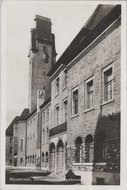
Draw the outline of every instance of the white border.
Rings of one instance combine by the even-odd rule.
[[[5,99],[6,91],[5,87],[6,81],[6,73],[5,56],[5,40],[6,40],[4,31],[5,31],[4,17],[5,15],[5,9],[6,1],[2,2],[1,7],[1,13],[2,11],[1,18],[2,27],[1,30],[1,57],[1,89],[1,111],[2,109],[1,116],[1,147],[0,152],[1,150],[0,169],[1,173],[0,175],[1,181],[1,185],[0,189],[2,190],[9,189],[17,190],[24,189],[32,189],[36,190],[41,189],[50,189],[55,190],[61,188],[61,190],[68,189],[71,187],[71,189],[82,189],[87,188],[87,190],[96,189],[104,190],[104,189],[108,190],[109,189],[115,189],[115,190],[119,189],[123,190],[127,188],[127,139],[126,141],[127,135],[127,129],[126,123],[127,125],[126,116],[127,118],[126,99],[126,87],[127,89],[126,82],[126,30],[126,0],[124,1],[42,1],[38,1],[38,5],[39,3],[50,4],[73,4],[91,4],[95,3],[102,4],[106,3],[111,4],[121,4],[122,6],[122,16],[121,43],[121,95],[121,145],[122,149],[121,160],[121,172],[120,176],[121,180],[121,185],[119,186],[83,186],[78,185],[70,186],[64,186],[66,185],[61,186],[57,185],[58,186],[52,185],[51,186],[45,185],[5,185],[4,180],[5,182],[5,126],[5,111],[6,103]],[[27,1],[27,3],[37,3],[37,1]],[[10,2],[15,2],[17,3],[19,1],[12,1]]]

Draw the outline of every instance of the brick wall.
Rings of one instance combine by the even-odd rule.
[[[29,95],[30,101],[29,103],[31,107],[31,111],[36,108],[37,100],[37,89],[42,89],[44,85],[46,89],[46,94],[50,94],[51,87],[50,82],[50,78],[47,76],[46,76],[50,69],[51,69],[52,65],[52,46],[50,45],[44,44],[46,43],[40,44],[42,43],[37,43],[37,47],[38,51],[35,53],[34,54],[30,62],[29,67],[30,65],[29,82]],[[46,46],[46,51],[49,57],[48,60],[49,61],[45,63],[43,59],[43,47]]]
[[[26,121],[22,122],[19,121],[18,123],[18,127],[17,140],[18,143],[16,144],[18,145],[17,148],[17,159],[18,157],[17,164],[19,166],[25,166],[25,159],[26,151],[25,153],[26,149],[25,151],[26,147]],[[23,141],[22,148],[21,150],[21,141]]]
[[[11,165],[14,163],[12,162],[13,156],[13,150],[12,148],[12,152],[10,152],[10,148],[14,147],[13,146],[13,136],[6,136],[6,165]]]
[[[84,142],[86,135],[90,134],[94,135],[96,129],[98,118],[100,114],[105,115],[115,113],[120,111],[120,27],[118,27],[110,34],[104,39],[93,49],[87,54],[85,56],[85,51],[84,53],[84,57],[77,63],[71,68],[69,69],[68,74],[68,130],[68,146],[71,146],[75,144],[75,141],[76,137],[81,136]],[[110,104],[102,105],[102,69],[111,63],[112,61],[113,63],[114,80],[113,83],[113,100]],[[88,112],[84,112],[84,83],[90,76],[94,76],[94,103],[93,108],[95,108]],[[71,108],[72,104],[71,97],[72,99],[71,90],[78,85],[79,93],[79,112],[77,116],[78,117],[75,117],[71,118]]]
[[[112,25],[113,29],[111,32],[110,28],[106,31],[103,34],[99,39],[100,40],[94,42],[90,48],[89,46],[89,50],[84,50],[68,67],[68,86],[67,90],[68,98],[68,141],[67,158],[68,168],[75,160],[75,142],[77,137],[81,137],[84,145],[87,134],[91,134],[95,138],[97,131],[99,132],[100,128],[105,134],[105,128],[107,134],[106,138],[118,138],[116,142],[110,141],[111,146],[107,141],[107,151],[109,155],[107,156],[106,160],[108,164],[104,170],[105,171],[119,171],[119,163],[120,165],[119,156],[119,152],[120,146],[119,142],[120,132],[120,114],[119,116],[120,108],[120,26],[116,25]],[[112,64],[113,74],[113,100],[107,104],[103,104],[103,86],[102,71],[107,65]],[[84,87],[85,81],[91,77],[93,75],[94,96],[93,103],[93,109],[86,112],[84,102],[85,102]],[[78,85],[78,114],[74,117],[72,117],[71,109],[72,105],[72,89]],[[84,148],[83,153],[83,158],[85,155]],[[117,157],[114,161],[114,154]]]

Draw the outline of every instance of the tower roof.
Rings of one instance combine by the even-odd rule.
[[[34,20],[38,19],[49,22],[51,23],[51,19],[50,18],[39,15],[36,15]]]

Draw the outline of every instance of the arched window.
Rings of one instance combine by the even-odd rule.
[[[64,161],[64,156],[63,152],[64,150],[64,146],[62,141],[61,138],[58,142],[57,147],[57,173],[62,173],[63,169]]]
[[[35,153],[35,165],[36,163],[37,155]]]
[[[77,162],[81,162],[81,156],[82,158],[81,151],[82,153],[81,149],[82,139],[81,137],[77,137],[75,144],[76,149],[75,150],[75,161]]]
[[[85,143],[85,149],[86,153],[85,162],[93,162],[94,149],[92,148],[94,148],[93,145],[93,138],[91,134],[90,134],[86,136]]]
[[[54,143],[51,143],[50,148],[50,159],[49,163],[50,167],[50,171],[52,174],[55,170],[55,147]]]
[[[34,154],[33,156],[33,164],[34,162]]]
[[[30,156],[30,165],[32,162],[32,156]]]
[[[47,164],[48,162],[48,152],[46,152],[46,160],[45,160]]]
[[[23,163],[23,158],[20,158],[20,163]]]
[[[44,164],[44,151],[42,154],[42,161]]]
[[[105,160],[105,143],[106,135],[105,134],[101,132],[101,133],[98,134],[96,138],[95,154],[95,161],[98,162],[104,162]]]

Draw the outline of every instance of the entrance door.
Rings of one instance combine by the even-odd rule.
[[[55,172],[55,147],[54,143],[51,143],[50,148],[50,165],[49,163],[50,172],[53,173]]]
[[[61,174],[63,172],[64,164],[64,149],[62,140],[61,139],[58,143],[57,148],[57,174]]]

